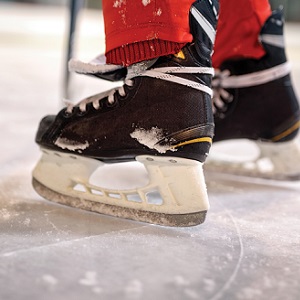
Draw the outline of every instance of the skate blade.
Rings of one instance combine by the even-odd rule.
[[[247,177],[286,181],[300,181],[300,142],[298,137],[292,141],[279,143],[256,142],[250,142],[239,149],[242,151],[252,151],[254,153],[251,158],[238,160],[236,156],[222,153],[215,153],[213,148],[209,158],[205,164],[204,169],[209,172],[214,172]],[[257,146],[255,150],[253,146],[253,143]],[[247,149],[250,145],[251,150]],[[233,141],[231,145],[235,145]]]
[[[91,175],[99,168],[103,167],[105,164],[97,160],[69,154],[47,150],[42,150],[43,154],[33,172],[33,185],[38,194],[49,200],[70,206],[107,215],[155,224],[169,226],[193,226],[203,223],[209,206],[202,168],[202,164],[196,161],[174,157],[139,156],[135,159],[145,166],[149,177],[147,184],[131,189],[108,189],[90,182]]]

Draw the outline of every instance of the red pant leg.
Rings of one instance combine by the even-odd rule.
[[[179,50],[184,44],[192,41],[192,36],[189,29],[189,10],[194,0],[103,0],[103,9],[106,39],[106,53],[108,60],[114,63],[121,63],[127,65],[131,64],[137,61],[168,54]],[[115,61],[121,57],[121,61]]]
[[[228,59],[248,57],[253,58],[261,58],[265,53],[258,40],[258,36],[263,24],[271,14],[271,9],[268,0],[220,0],[220,15],[217,29],[217,33],[213,58],[213,64],[215,68],[219,67],[221,63]]]
[[[138,61],[177,52],[185,43],[192,41],[192,37],[189,31],[189,9],[194,0],[103,0],[103,7],[106,37],[106,53],[108,62],[128,65]],[[223,61],[232,58],[239,58],[244,57],[259,58],[264,55],[264,51],[258,41],[258,35],[264,22],[270,16],[271,11],[268,0],[220,0],[221,7],[213,61],[214,67],[219,67]]]

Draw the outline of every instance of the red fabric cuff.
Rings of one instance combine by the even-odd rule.
[[[143,41],[125,45],[111,50],[106,53],[106,62],[112,64],[127,66],[142,61],[147,60],[166,55],[178,53],[185,43],[179,43],[157,39]]]

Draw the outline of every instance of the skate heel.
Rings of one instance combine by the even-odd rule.
[[[269,166],[265,172],[271,178],[285,180],[300,180],[300,142],[299,137],[289,142],[274,143],[258,142],[256,143],[260,150],[260,157],[257,162],[265,160],[269,160]]]
[[[148,183],[141,187],[121,190],[103,188],[101,184],[90,183],[90,178],[94,171],[105,164],[97,160],[75,155],[47,150],[43,150],[43,155],[33,172],[33,186],[39,194],[49,200],[87,210],[134,220],[169,226],[191,226],[199,224],[205,220],[206,212],[209,206],[205,182],[201,163],[195,160],[173,157],[151,156],[139,156],[135,159],[144,165],[149,177]]]

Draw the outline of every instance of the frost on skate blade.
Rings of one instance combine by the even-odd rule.
[[[85,157],[43,149],[43,155],[33,172],[33,184],[37,191],[47,199],[74,207],[120,217],[163,225],[176,226],[190,226],[202,223],[209,206],[202,168],[202,164],[196,161],[180,158],[152,156],[137,156],[137,162],[107,165],[100,161]]]

